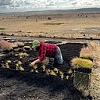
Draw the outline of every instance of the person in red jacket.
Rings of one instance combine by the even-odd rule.
[[[62,54],[60,48],[56,45],[48,43],[42,42],[37,41],[39,40],[34,40],[32,43],[32,48],[35,48],[37,50],[38,54],[38,59],[37,59],[30,64],[30,66],[34,66],[35,64],[40,62],[44,60],[46,58],[44,57],[49,57],[49,65],[52,66],[53,66],[54,61],[59,64],[63,64],[63,59]]]

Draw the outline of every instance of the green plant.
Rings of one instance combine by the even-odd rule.
[[[5,28],[0,28],[0,30],[5,30]]]
[[[62,16],[64,15],[59,13],[57,14],[53,14],[53,16]]]
[[[44,25],[58,25],[63,24],[65,23],[44,23]]]
[[[76,68],[92,68],[93,66],[93,62],[91,60],[79,58],[77,57],[78,58],[73,58],[71,61],[72,66],[74,66]]]

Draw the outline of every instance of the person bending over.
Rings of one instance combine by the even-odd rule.
[[[38,59],[34,60],[36,61],[31,62],[30,66],[32,67],[33,66],[37,63],[41,62],[47,57],[49,57],[49,61],[48,66],[53,66],[54,63],[61,64],[63,64],[64,60],[63,62],[63,58],[62,55],[61,50],[58,46],[53,44],[47,43],[41,41],[41,42],[37,40],[34,40],[32,43],[32,48],[36,49],[36,50],[38,53]]]

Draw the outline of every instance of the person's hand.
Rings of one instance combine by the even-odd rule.
[[[41,61],[38,59],[34,61],[29,65],[32,67],[37,63]]]
[[[35,62],[32,62],[30,65],[30,67],[33,67],[35,64]]]

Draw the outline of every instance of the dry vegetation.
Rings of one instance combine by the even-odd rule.
[[[90,45],[92,49],[92,51],[94,62],[94,67],[92,73],[92,80],[91,78],[92,82],[91,80],[91,86],[94,88],[91,88],[92,92],[90,93],[94,96],[93,100],[95,100],[96,97],[98,97],[98,100],[100,99],[100,80],[99,82],[100,78],[100,44],[94,42],[90,42]]]
[[[21,36],[25,35],[26,36],[46,37],[50,37],[69,38],[100,38],[100,27],[99,29],[100,23],[100,14],[98,13],[64,13],[60,12],[58,13],[47,13],[38,14],[40,13],[32,14],[28,13],[22,14],[1,14],[0,17],[0,33],[3,34],[17,35]]]

